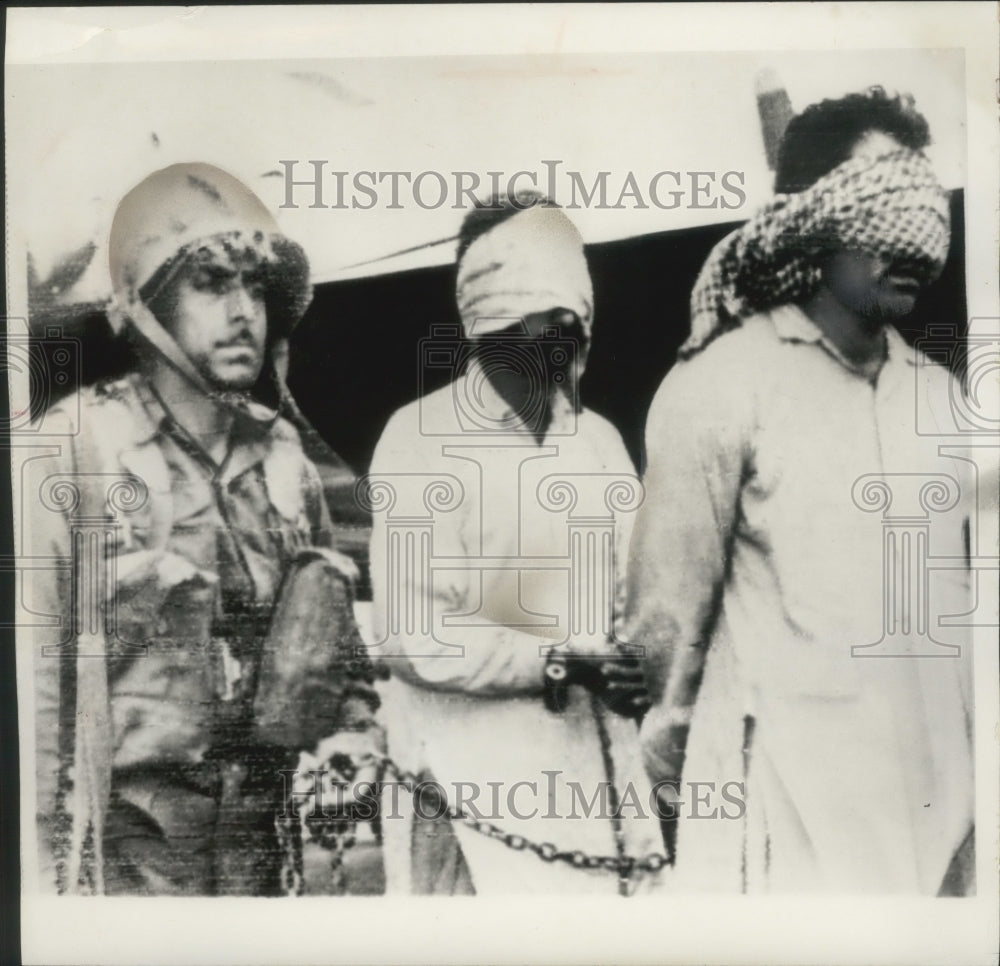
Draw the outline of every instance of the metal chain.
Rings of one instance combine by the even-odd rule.
[[[590,699],[592,712],[598,733],[603,763],[609,786],[609,796],[611,800],[611,820],[617,855],[619,862],[619,893],[626,897],[629,893],[629,883],[633,866],[627,854],[624,832],[620,812],[620,800],[615,782],[615,773],[610,736],[608,732],[603,707],[592,693]]]
[[[605,768],[609,781],[616,855],[591,854],[581,850],[562,849],[550,841],[536,842],[517,833],[506,831],[489,821],[476,818],[449,804],[445,811],[450,818],[489,838],[498,841],[511,850],[531,852],[545,863],[563,862],[576,869],[605,871],[618,875],[620,895],[627,896],[633,874],[637,872],[655,873],[672,864],[668,855],[653,852],[640,859],[627,854],[623,825],[618,809],[620,801],[615,788],[610,739],[601,711],[597,708],[595,715]],[[290,817],[277,820],[278,835],[286,858],[282,872],[282,886],[287,895],[301,895],[304,887],[302,869],[302,827],[308,830],[310,839],[332,853],[331,863],[335,877],[341,872],[344,851],[354,845],[357,821],[346,814],[331,818],[303,817],[304,801],[289,804]],[[427,788],[428,784],[415,773],[399,766],[390,756],[369,754],[345,761],[347,755],[337,755],[337,771],[349,779],[366,765],[376,765],[379,769],[392,771],[401,782],[413,788]]]
[[[450,818],[485,836],[498,841],[514,851],[530,851],[545,863],[564,862],[577,869],[598,869],[618,874],[621,895],[628,895],[627,887],[633,873],[637,871],[654,873],[673,863],[663,853],[651,853],[642,859],[626,854],[620,816],[615,815],[612,822],[615,831],[617,855],[597,855],[578,850],[561,849],[552,842],[536,842],[516,833],[508,832],[488,821],[472,817],[458,808],[449,805],[445,812]],[[428,786],[413,772],[402,768],[389,756],[367,755],[357,760],[358,766],[374,764],[392,771],[402,782],[415,788]],[[609,739],[605,730],[598,729],[603,743]]]
[[[275,816],[275,829],[282,858],[280,873],[280,887],[285,896],[298,897],[304,894],[304,882],[301,825],[301,814],[295,806],[289,809],[287,802],[284,812]]]
[[[275,827],[283,858],[281,873],[281,887],[287,896],[301,896],[304,892],[303,849],[303,828],[308,832],[309,839],[330,853],[330,865],[334,894],[346,894],[346,878],[343,865],[344,853],[356,844],[356,833],[358,822],[350,813],[332,816],[318,815],[314,812],[304,816],[304,809],[307,799],[297,802],[290,795],[284,803],[282,813],[276,816]],[[329,763],[340,776],[349,781],[357,774],[357,767],[351,757],[338,753],[331,758]]]

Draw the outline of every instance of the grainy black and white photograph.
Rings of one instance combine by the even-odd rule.
[[[13,627],[20,845],[22,957],[30,963],[577,962],[995,963],[997,940],[997,503],[1000,415],[995,4],[795,4],[9,8],[5,55],[7,440],[11,461]]]

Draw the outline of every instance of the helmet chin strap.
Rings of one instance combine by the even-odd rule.
[[[122,312],[143,339],[174,369],[203,394],[209,396],[213,395],[213,389],[194,365],[190,359],[161,325],[145,304],[135,298]]]

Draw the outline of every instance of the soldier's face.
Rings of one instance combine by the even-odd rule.
[[[159,321],[207,380],[220,390],[247,390],[257,382],[265,360],[267,330],[263,270],[256,262],[236,263],[220,258],[191,264],[180,272],[165,295],[158,311]]]

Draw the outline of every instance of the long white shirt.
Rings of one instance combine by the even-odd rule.
[[[451,804],[473,809],[455,800],[458,783],[471,783],[460,795],[479,789],[473,806],[500,828],[559,848],[609,856],[617,854],[608,808],[586,806],[608,781],[590,694],[572,687],[570,707],[558,715],[543,706],[544,648],[566,641],[603,648],[605,632],[599,615],[612,613],[616,588],[623,593],[623,553],[600,556],[593,583],[571,579],[571,560],[588,552],[571,538],[576,522],[611,535],[608,550],[627,546],[628,515],[610,509],[639,485],[619,435],[608,422],[588,409],[576,414],[566,400],[555,409],[546,437],[540,445],[474,364],[465,376],[395,413],[376,448],[370,474],[374,485],[391,484],[396,502],[382,512],[376,504],[371,553],[374,635],[392,671],[384,707],[391,756],[403,767],[432,775],[444,788]],[[582,871],[560,862],[544,863],[529,851],[515,851],[458,823],[456,828],[477,894],[616,892],[617,876],[607,871]],[[603,714],[612,746],[615,785],[623,795],[637,796],[640,808],[622,807],[627,852],[637,858],[664,851],[641,761],[636,724],[607,712]],[[397,524],[433,519],[427,546],[434,565],[400,568],[391,564],[388,551]],[[390,889],[407,890],[406,846],[399,821],[385,820],[387,877]],[[420,537],[413,537],[406,552],[419,555]],[[655,877],[638,875],[638,889],[648,888]],[[426,489],[435,480],[445,480],[445,487]],[[505,569],[520,557],[522,569]],[[601,539],[589,547],[600,555]]]
[[[684,763],[684,780],[745,781],[746,822],[681,820],[676,871],[677,888],[936,893],[952,855],[971,827],[973,811],[969,644],[960,628],[939,620],[970,611],[963,531],[969,487],[963,461],[938,452],[951,425],[948,397],[958,388],[946,370],[908,348],[894,328],[886,329],[888,356],[874,383],[853,369],[800,309],[788,305],[750,319],[671,371],[653,401],[647,425],[646,500],[637,518],[630,555],[628,625],[636,640],[651,647],[710,645]],[[652,776],[662,771],[672,710],[661,700],[643,721],[643,746]],[[745,716],[756,720],[749,751],[742,755]]]

